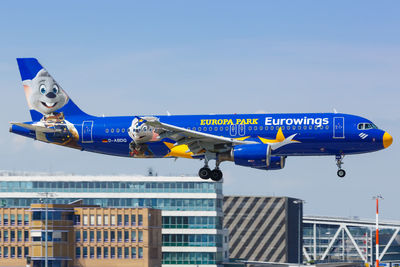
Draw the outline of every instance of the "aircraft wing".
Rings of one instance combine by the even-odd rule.
[[[244,144],[253,144],[258,143],[253,141],[238,140],[233,138],[224,137],[192,130],[177,126],[161,122],[155,117],[145,117],[147,118],[142,118],[146,124],[158,129],[164,130],[160,134],[160,139],[168,138],[174,140],[175,142],[174,146],[186,144],[189,148],[191,152],[195,154],[204,149],[213,152],[218,152],[225,151],[229,148],[235,145]]]
[[[12,125],[14,125],[22,127],[26,129],[28,129],[37,132],[48,133],[52,133],[61,132],[61,129],[48,128],[43,126],[35,125],[31,124],[21,123],[11,122]]]

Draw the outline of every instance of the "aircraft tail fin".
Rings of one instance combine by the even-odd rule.
[[[36,58],[17,58],[17,61],[24,89],[31,115],[33,121],[37,121],[48,115],[53,115],[61,113],[65,116],[89,116],[84,112],[73,102],[62,88],[39,62]]]

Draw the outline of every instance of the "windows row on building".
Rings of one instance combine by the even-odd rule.
[[[124,225],[125,226],[143,226],[143,214],[116,214],[118,215],[112,214],[103,214],[99,215],[89,214],[91,215],[84,214],[81,222],[81,215],[75,215],[74,221],[75,225],[92,226],[109,226],[109,225],[113,226],[117,225],[120,226]]]
[[[114,207],[118,208],[123,207],[127,207],[131,208],[136,207],[149,207],[164,210],[197,211],[222,211],[222,199],[192,199],[157,198],[159,199],[151,198],[82,198],[84,205],[98,205],[101,207]],[[29,206],[33,203],[39,203],[40,199],[32,198],[2,198],[6,206],[15,207],[24,207]],[[56,198],[54,199],[49,199],[49,202],[55,204],[65,204],[79,200],[76,198]]]
[[[222,247],[222,235],[206,234],[162,234],[162,246],[179,246],[190,247],[194,246],[199,247]]]
[[[0,243],[15,242],[28,242],[29,240],[29,231],[27,230],[15,230],[7,229],[4,229],[0,230]]]
[[[211,182],[133,182],[125,181],[117,182],[97,181],[89,182],[75,181],[77,182],[67,181],[64,182],[60,181],[55,182],[53,181],[4,181],[0,183],[0,192],[42,192],[46,191],[57,192],[96,192],[119,193],[222,193],[222,184]]]
[[[162,255],[162,263],[165,264],[216,264],[222,261],[222,253],[220,252],[215,253],[207,252],[163,252]]]
[[[29,257],[29,247],[17,246],[0,246],[0,259],[3,258],[26,258],[28,255]]]
[[[222,217],[204,216],[162,216],[162,227],[168,229],[166,228],[181,229],[222,229]]]
[[[75,247],[75,257],[78,259],[83,258],[93,258],[102,259],[117,258],[132,259],[143,258],[143,247],[89,247],[83,246],[85,247]]]
[[[6,226],[9,225],[13,225],[11,226],[17,225],[21,226],[22,225],[29,225],[30,217],[29,211],[24,212],[24,210],[7,209],[3,211],[5,212],[4,213],[0,213],[0,225]]]
[[[135,242],[143,242],[143,230],[123,230],[125,231],[119,230],[99,230],[95,231],[91,230],[81,230],[75,229],[75,241],[78,242]]]

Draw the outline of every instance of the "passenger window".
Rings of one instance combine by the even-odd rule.
[[[252,130],[252,126],[249,126],[248,129],[251,130]]]
[[[268,126],[265,126],[265,130],[268,130]]]
[[[111,128],[111,133],[114,133],[114,128]]]
[[[223,131],[223,127],[221,125],[220,130],[221,131]]]
[[[116,130],[116,133],[119,133],[120,131],[120,129],[118,127]]]
[[[365,124],[365,129],[372,129],[372,125],[368,123],[369,124]]]
[[[306,130],[307,130],[307,126],[304,126],[303,129]]]
[[[258,128],[256,125],[254,128],[255,131],[259,129]]]
[[[198,131],[201,131],[201,127],[198,127]]]
[[[212,127],[209,127],[209,131],[212,131]]]
[[[215,126],[214,131],[217,131],[218,129],[218,127],[216,127]]]
[[[202,129],[205,131],[207,131],[207,128],[205,127]]]
[[[107,129],[109,128],[105,129],[105,133],[109,133],[109,129]]]
[[[121,132],[122,130],[122,133],[125,133],[125,128],[122,128]]]
[[[365,125],[362,123],[361,123],[359,124],[358,125],[358,129],[361,130],[365,128],[363,126]]]

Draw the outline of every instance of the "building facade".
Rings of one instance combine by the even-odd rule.
[[[224,227],[228,229],[229,233],[229,250],[230,258],[248,261],[267,262],[294,263],[302,261],[301,252],[299,254],[299,241],[301,241],[302,226],[301,222],[302,214],[302,203],[296,199],[285,197],[264,197],[242,196],[225,196],[223,209],[225,214],[224,221]]]
[[[123,208],[148,207],[162,210],[162,266],[218,266],[229,257],[227,249],[227,232],[223,230],[222,223],[223,218],[222,205],[223,199],[221,182],[215,182],[208,180],[202,180],[197,177],[108,176],[107,176],[5,176],[0,183],[0,197],[2,205],[8,207],[26,207],[39,201],[41,192],[52,192],[53,196],[48,202],[62,204],[82,199],[84,205],[97,205],[103,208]],[[97,240],[97,235],[94,231],[94,239]],[[82,246],[81,257],[84,253]],[[93,257],[97,257],[96,250]],[[90,249],[87,253],[91,256]],[[81,240],[84,233],[82,231]]]
[[[147,208],[117,208],[83,207],[81,201],[70,205],[60,204],[31,204],[29,208],[0,208],[0,258],[1,266],[23,266],[42,267],[46,266],[53,267],[72,267],[77,266],[84,267],[97,266],[95,267],[109,266],[114,264],[120,266],[161,266],[161,211]]]

